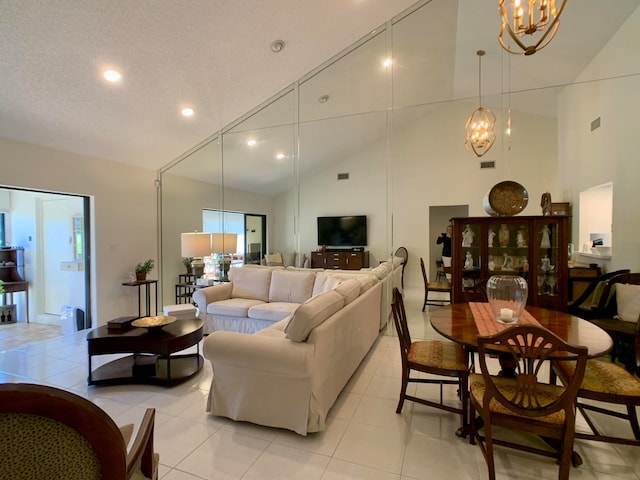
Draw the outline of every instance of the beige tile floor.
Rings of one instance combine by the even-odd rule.
[[[284,480],[288,479],[323,480],[365,479],[370,480],[483,480],[487,478],[486,466],[478,447],[453,435],[460,419],[454,415],[407,402],[401,415],[395,414],[401,369],[397,340],[393,335],[381,335],[330,411],[327,431],[302,437],[291,432],[233,421],[208,415],[204,409],[212,372],[208,364],[192,379],[172,388],[138,385],[127,386],[91,387],[86,385],[87,365],[85,332],[78,333],[0,352],[0,382],[37,382],[64,388],[89,398],[106,411],[120,424],[139,421],[145,408],[156,407],[155,449],[160,453],[160,479],[165,480],[223,479],[228,480]],[[584,465],[572,469],[571,478],[579,480],[640,480],[640,447],[627,447],[577,441],[575,447],[584,459]],[[497,447],[497,479],[536,480],[557,478],[557,467],[551,460]],[[412,334],[415,338],[439,337],[429,326],[428,313],[420,313],[423,289],[408,290],[405,301]],[[598,418],[598,422],[609,432],[628,431],[627,425],[622,420]],[[437,387],[420,385],[418,394],[437,396]],[[445,389],[446,398],[455,402],[455,387]],[[582,420],[577,428],[585,428]]]
[[[8,350],[55,338],[62,335],[61,326],[37,323],[16,322],[18,323],[6,323],[0,324],[0,351]]]

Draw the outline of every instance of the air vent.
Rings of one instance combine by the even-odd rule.
[[[597,118],[591,122],[591,131],[593,131],[601,126],[601,118],[599,117]]]
[[[495,161],[484,161],[480,163],[480,168],[482,169],[495,168]]]
[[[345,180],[349,179],[349,173],[338,173],[337,176],[337,180]]]

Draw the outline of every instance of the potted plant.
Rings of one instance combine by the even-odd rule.
[[[193,257],[184,257],[182,261],[184,265],[186,268],[187,274],[192,274],[192,266]]]
[[[148,273],[153,269],[154,265],[154,260],[149,259],[144,262],[138,263],[135,268],[136,278],[137,281],[144,281]]]

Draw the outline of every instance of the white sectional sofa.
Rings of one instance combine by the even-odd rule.
[[[364,282],[370,282],[373,277],[381,282],[379,329],[384,329],[391,317],[391,293],[394,286],[401,289],[402,259],[395,256],[375,267],[358,270],[330,270],[288,267],[273,267],[254,265],[246,265],[240,269],[232,268],[229,273],[230,280],[236,279],[236,291],[232,284],[223,284],[197,290],[193,295],[193,300],[198,306],[201,318],[205,324],[205,334],[220,330],[253,333],[287,317],[302,302],[326,288],[328,278],[341,281],[357,278]],[[306,277],[291,277],[297,280],[291,284],[279,273],[273,278],[269,272],[276,271],[297,272],[306,274]],[[264,273],[246,277],[248,269],[261,271]]]
[[[214,325],[230,327],[226,331],[216,328],[204,341],[204,354],[213,367],[213,376],[208,401],[207,412],[237,420],[292,430],[303,435],[325,429],[325,420],[330,408],[378,336],[381,283],[372,275],[357,275],[340,282],[333,276],[321,271],[293,271],[264,268],[238,268],[231,272],[232,283],[201,289],[194,294],[194,299],[206,305],[207,319],[214,321]],[[245,311],[246,317],[235,316]]]

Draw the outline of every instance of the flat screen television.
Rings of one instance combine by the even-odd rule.
[[[337,247],[346,247],[367,246],[367,217],[363,215],[358,216],[317,217],[318,235],[318,245],[332,246]]]

